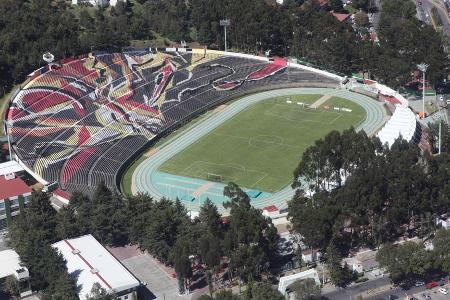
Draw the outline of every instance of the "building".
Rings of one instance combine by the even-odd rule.
[[[332,12],[333,16],[339,21],[342,22],[346,22],[350,20],[350,16],[351,16],[350,14],[342,13],[340,13]]]
[[[5,230],[7,226],[11,222],[13,217],[19,214],[24,207],[26,203],[30,200],[31,196],[32,189],[20,178],[16,177],[15,173],[9,173],[11,169],[9,168],[2,168],[1,166],[5,164],[0,164],[0,186],[0,231]]]
[[[31,295],[31,290],[29,282],[29,272],[27,268],[21,265],[19,255],[13,250],[5,250],[0,252],[0,285],[1,287],[8,277],[13,276],[19,283],[19,288],[20,296],[23,297]]]
[[[449,229],[450,227],[450,217],[446,216],[447,215],[443,215],[437,218],[436,219],[436,225],[442,227],[444,229]]]
[[[78,292],[79,299],[85,299],[90,293],[93,285],[97,283],[109,293],[114,293],[119,300],[131,299],[140,283],[118,260],[91,235],[86,235],[73,239],[60,241],[52,245],[55,248],[62,254],[67,262],[68,273],[77,278],[77,285],[81,287]]]
[[[89,4],[93,5],[94,6],[105,6],[109,5],[112,6],[116,6],[118,2],[127,2],[127,0],[72,0],[72,5]]]
[[[50,199],[51,202],[53,207],[58,210],[59,209],[60,209],[64,206],[68,205],[70,201],[71,195],[71,194],[58,188],[52,192],[52,196]]]

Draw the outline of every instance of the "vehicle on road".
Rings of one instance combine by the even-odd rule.
[[[445,288],[439,288],[439,292],[445,295],[449,294],[448,293],[448,290]]]
[[[435,281],[432,281],[428,283],[427,282],[426,287],[427,289],[431,289],[438,286],[439,284],[439,283]]]

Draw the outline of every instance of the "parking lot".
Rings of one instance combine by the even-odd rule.
[[[423,300],[442,300],[446,299],[447,300],[450,298],[450,285],[448,284],[447,284],[442,286],[438,286],[432,289],[426,290],[415,294],[414,296],[416,299]],[[449,293],[447,296],[439,291],[439,288],[446,288]]]
[[[141,288],[140,294],[143,295],[145,300],[151,299],[178,300],[184,300],[191,299],[192,295],[178,295],[178,284],[176,279],[171,276],[173,270],[164,266],[147,253],[143,253],[135,247],[122,247],[118,248],[112,248],[108,250],[118,259],[119,259],[126,268],[143,283],[147,285]]]

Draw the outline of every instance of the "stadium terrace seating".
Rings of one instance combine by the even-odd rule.
[[[242,56],[184,51],[177,52],[130,48],[121,53],[96,52],[91,55],[60,61],[57,67],[40,69],[13,99],[7,118],[15,153],[31,170],[49,182],[58,181],[62,189],[90,193],[97,184],[103,181],[110,187],[115,187],[117,175],[124,163],[141,151],[152,141],[195,116],[230,99],[261,90],[266,90],[289,84],[319,83],[338,86],[339,82],[335,79],[297,68],[288,68],[286,60],[278,59],[272,61]],[[385,136],[394,136],[396,132],[386,131]]]

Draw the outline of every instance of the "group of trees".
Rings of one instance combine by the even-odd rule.
[[[125,4],[119,1],[115,7],[94,9],[83,7],[72,8],[65,0],[27,0],[23,1],[5,0],[0,2],[0,71],[0,83],[2,94],[15,83],[21,82],[29,73],[44,63],[41,58],[43,52],[51,51],[58,59],[95,50],[115,50],[131,44],[136,40],[141,41],[153,40],[159,35],[172,40],[198,42],[214,49],[223,48],[223,29],[218,22],[222,19],[231,19],[231,25],[228,30],[228,47],[239,51],[258,53],[270,49],[273,54],[297,57],[322,67],[341,72],[360,71],[369,72],[372,77],[394,87],[398,87],[409,81],[411,72],[416,69],[416,64],[425,61],[430,65],[428,76],[433,83],[441,77],[445,62],[442,37],[430,26],[421,23],[415,17],[414,3],[407,0],[384,1],[379,26],[379,45],[367,38],[367,32],[364,28],[368,23],[367,14],[358,13],[355,29],[345,22],[340,22],[319,4],[318,0],[290,0],[279,6],[265,0],[232,1],[214,0],[159,0],[155,1],[139,0]],[[352,5],[357,9],[369,10],[369,0],[357,0]],[[329,10],[343,11],[341,0],[329,1]],[[157,43],[164,43],[165,38]]]
[[[328,253],[327,249],[339,249],[340,255],[346,255],[349,250],[364,246],[374,247],[396,239],[401,236],[416,235],[425,236],[434,230],[434,221],[437,215],[447,212],[450,206],[448,195],[450,187],[450,157],[446,152],[439,156],[421,155],[418,146],[399,138],[391,147],[383,146],[377,138],[368,138],[364,132],[356,133],[352,128],[341,133],[334,131],[318,141],[304,152],[303,157],[295,173],[294,187],[298,190],[289,205],[289,217],[292,222],[294,231],[300,233],[307,245]],[[315,192],[311,197],[308,192]]]
[[[433,275],[450,274],[450,231],[446,230],[438,230],[433,240],[433,250],[427,250],[422,242],[412,242],[410,241],[399,244],[385,244],[378,252],[376,258],[382,268],[386,268],[392,281],[398,284],[411,285],[417,280],[423,280],[432,277]]]
[[[10,243],[19,255],[23,264],[27,267],[30,273],[32,290],[36,290],[43,291],[43,299],[78,299],[76,292],[76,282],[71,278],[67,272],[65,259],[50,245],[62,237],[57,235],[57,228],[61,225],[56,221],[57,213],[50,204],[48,194],[34,192],[24,212],[15,218],[13,223],[9,231]]]
[[[68,205],[57,212],[51,207],[47,193],[34,193],[25,213],[15,218],[10,233],[11,244],[21,257],[23,262],[30,270],[33,289],[46,291],[50,295],[56,295],[61,291],[69,293],[75,284],[68,276],[64,261],[50,245],[58,240],[76,237],[86,234],[92,234],[103,244],[114,246],[129,244],[136,244],[166,264],[174,267],[180,284],[180,290],[184,291],[193,275],[193,264],[203,264],[206,268],[206,275],[212,296],[214,280],[223,266],[227,266],[229,281],[238,278],[241,283],[260,279],[263,272],[267,271],[271,260],[275,257],[278,238],[277,231],[269,219],[265,218],[260,211],[251,206],[249,197],[236,184],[229,184],[223,192],[231,199],[226,205],[230,208],[230,215],[225,220],[220,216],[215,205],[208,201],[201,207],[199,217],[192,221],[185,207],[178,201],[163,200],[155,201],[146,195],[138,195],[125,198],[100,184],[93,195],[89,197],[80,193],[74,193]],[[68,293],[64,299],[71,299]]]

